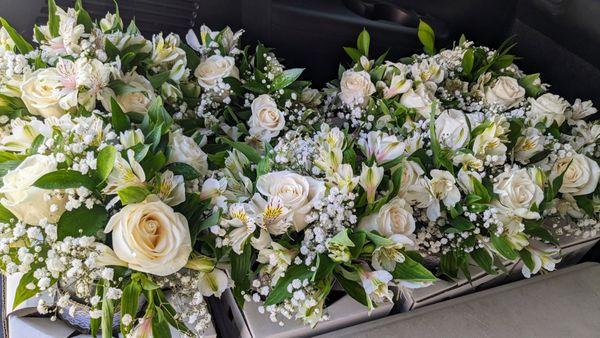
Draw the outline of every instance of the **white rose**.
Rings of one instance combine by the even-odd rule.
[[[525,164],[529,163],[530,158],[544,149],[545,136],[536,128],[530,127],[524,130],[523,135],[519,137],[517,141],[513,150],[515,160]]]
[[[371,82],[370,75],[365,71],[346,70],[342,75],[340,83],[340,92],[339,96],[342,102],[348,105],[362,105],[367,103],[370,96],[375,93],[376,89],[374,84]]]
[[[567,193],[576,196],[589,194],[596,190],[600,175],[600,168],[597,162],[582,154],[576,154],[573,156],[569,156],[559,159],[554,165],[549,176],[552,180],[557,177],[566,170],[563,179],[562,185],[558,192]]]
[[[280,131],[284,128],[285,122],[284,114],[279,110],[275,101],[268,94],[262,94],[253,100],[251,107],[252,114],[248,123],[250,127],[249,131],[250,135],[255,136],[264,141],[269,141],[274,137],[278,135]]]
[[[36,71],[29,76],[21,85],[21,98],[25,104],[29,112],[34,115],[38,115],[44,117],[59,117],[65,114],[72,108],[77,107],[77,95],[66,95],[62,88],[64,88],[63,77],[56,68],[44,68]]]
[[[496,79],[493,85],[486,87],[485,92],[485,100],[488,105],[500,105],[508,109],[515,107],[521,102],[522,102],[525,96],[525,89],[520,86],[515,78],[506,76],[501,76]]]
[[[0,201],[3,206],[9,210],[20,220],[28,224],[34,225],[38,225],[42,219],[46,219],[51,223],[56,223],[59,219],[65,209],[66,199],[62,194],[56,194],[51,191],[32,186],[34,182],[42,176],[46,174],[57,170],[57,162],[53,157],[37,154],[27,158],[17,167],[6,174],[3,178],[3,185],[0,189],[0,193],[4,196]],[[47,195],[51,196],[49,199],[45,197]]]
[[[145,77],[135,73],[131,73],[124,76],[121,80],[126,84],[135,88],[135,91],[129,91],[120,95],[107,95],[102,101],[104,108],[110,111],[110,96],[114,96],[115,100],[117,101],[124,112],[134,112],[142,114],[146,114],[150,105],[156,96],[154,92],[154,89],[149,81]]]
[[[203,88],[208,89],[214,88],[220,81],[227,77],[233,77],[239,80],[239,71],[235,64],[234,58],[229,56],[213,55],[201,62],[195,70],[194,74],[198,80],[198,82]]]
[[[256,186],[257,190],[263,195],[269,197],[276,196],[280,198],[284,206],[293,213],[293,223],[296,231],[300,231],[305,228],[307,224],[306,217],[308,213],[312,211],[315,202],[319,200],[325,193],[325,186],[323,182],[310,177],[302,176],[292,172],[286,171],[279,171],[270,173],[259,177]]]
[[[176,212],[162,201],[150,199],[141,203],[127,205],[116,214],[112,216],[107,225],[105,233],[112,232],[113,249],[117,257],[127,263],[131,269],[160,276],[165,276],[175,273],[185,266],[192,251],[191,239],[186,218],[181,214]]]
[[[387,237],[394,235],[399,235],[410,236],[415,230],[415,221],[412,215],[412,208],[403,198],[396,197],[380,208],[379,212],[368,216],[362,219],[359,224],[359,228],[367,230],[374,230]]]
[[[450,109],[440,114],[435,120],[436,134],[440,144],[445,147],[455,150],[463,147],[468,142],[470,134],[469,127],[465,115],[462,111],[454,109]]]
[[[516,215],[528,219],[539,218],[539,213],[530,210],[534,205],[538,206],[544,201],[544,194],[542,188],[538,185],[529,172],[525,169],[513,171],[506,171],[497,176],[492,190],[498,195],[498,201],[500,205],[508,209]]]
[[[538,123],[543,123],[549,128],[555,121],[559,127],[566,120],[565,111],[569,105],[568,102],[559,96],[547,92],[536,99],[530,98],[529,101],[531,105],[531,111],[530,113],[533,124],[534,125]]]
[[[170,149],[168,163],[174,163],[178,162],[187,164],[193,167],[202,176],[206,174],[208,169],[207,155],[196,142],[193,138],[184,135],[181,129],[171,133],[169,143]]]

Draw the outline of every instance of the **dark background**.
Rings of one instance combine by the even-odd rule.
[[[462,34],[480,44],[496,47],[511,35],[518,44],[512,53],[522,57],[517,63],[528,73],[541,72],[543,81],[552,84],[552,91],[565,97],[572,103],[575,98],[594,101],[596,107],[600,107],[600,6],[600,0],[277,0],[119,0],[121,15],[126,22],[135,17],[138,26],[147,37],[156,32],[176,32],[183,38],[190,27],[197,30],[203,22],[216,31],[228,25],[235,29],[245,28],[244,43],[252,43],[258,40],[275,49],[278,56],[284,58],[287,66],[307,68],[304,77],[319,86],[336,77],[339,63],[349,61],[341,46],[354,46],[357,35],[365,27],[371,34],[372,55],[377,55],[389,49],[388,59],[400,58],[422,50],[415,31],[417,18],[424,18],[435,29],[437,47],[449,46]],[[0,0],[0,15],[8,20],[19,32],[30,39],[34,23],[42,24],[46,22],[47,12],[46,0]],[[114,12],[113,0],[83,0],[84,6],[93,17],[100,18],[108,11]],[[600,249],[597,245],[584,259],[600,261]],[[65,8],[73,5],[74,0],[56,0],[58,5]]]

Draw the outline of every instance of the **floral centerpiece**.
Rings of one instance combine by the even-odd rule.
[[[210,322],[210,315],[203,297],[220,295],[230,284],[225,272],[218,268],[204,230],[217,222],[219,217],[211,216],[208,201],[199,195],[209,170],[202,136],[175,123],[173,116],[187,110],[187,89],[195,90],[188,80],[187,58],[176,35],[155,35],[151,41],[145,39],[131,21],[126,31],[117,11],[95,22],[79,4],[65,11],[49,0],[49,24],[33,29],[38,47],[34,48],[2,19],[0,64],[2,68],[0,110],[6,119],[0,140],[2,176],[0,241],[2,269],[7,274],[21,273],[13,307],[41,293],[57,294],[56,304],[47,304],[41,299],[37,307],[40,313],[54,312],[63,316],[74,316],[78,310],[73,301],[89,306],[89,329],[94,336],[100,328],[104,337],[112,336],[114,322],[124,335],[151,332],[156,336],[170,336],[169,325],[188,335],[199,335]]]

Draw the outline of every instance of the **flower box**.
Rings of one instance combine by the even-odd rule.
[[[41,338],[65,338],[75,336],[83,338],[91,337],[90,335],[82,334],[77,334],[77,330],[60,319],[53,321],[48,316],[42,316],[37,313],[37,307],[38,297],[33,297],[20,304],[17,308],[13,309],[12,306],[16,289],[21,276],[13,275],[4,278],[2,283],[3,309],[3,326],[5,330],[5,337],[10,338],[32,337]],[[217,337],[214,325],[210,325],[203,333],[203,338],[215,338]],[[173,338],[180,338],[184,337],[178,331],[171,327],[171,334]],[[43,298],[50,303],[54,301],[46,296]]]
[[[393,306],[391,302],[377,307],[369,314],[367,308],[350,297],[345,295],[327,307],[330,319],[319,323],[314,329],[295,320],[284,320],[284,327],[271,321],[268,315],[259,313],[258,309],[259,303],[246,302],[241,310],[236,303],[230,290],[224,292],[218,305],[220,317],[215,318],[223,336],[239,336],[243,338],[290,338],[309,337],[380,318],[389,314]]]

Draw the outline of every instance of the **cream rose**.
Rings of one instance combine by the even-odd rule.
[[[546,93],[536,99],[530,98],[529,101],[531,105],[531,111],[530,113],[533,124],[543,123],[549,128],[555,121],[560,126],[566,120],[565,112],[569,105],[564,99],[557,95]]]
[[[382,206],[377,214],[370,215],[362,219],[359,224],[359,228],[367,230],[374,230],[387,237],[394,235],[399,235],[410,236],[415,230],[415,221],[412,215],[412,208],[403,198],[395,197],[386,204]]]
[[[574,156],[564,157],[558,160],[554,165],[550,174],[550,179],[552,180],[557,177],[566,170],[563,178],[562,187],[558,190],[562,193],[567,193],[576,196],[589,194],[596,190],[600,175],[600,167],[595,161],[584,155],[580,154],[575,154]]]
[[[284,128],[285,122],[284,114],[279,110],[275,101],[268,94],[262,94],[254,99],[251,105],[251,110],[252,114],[248,122],[250,127],[249,131],[250,135],[255,136],[264,141],[268,141],[272,138],[278,135],[280,131]]]
[[[506,171],[497,176],[494,183],[493,190],[498,196],[498,201],[501,206],[506,208],[516,215],[528,219],[539,218],[539,213],[530,210],[534,205],[538,206],[544,201],[544,196],[542,188],[536,182],[529,172],[525,169],[521,169],[514,171]]]
[[[180,129],[170,134],[169,145],[171,149],[169,154],[168,163],[174,163],[178,162],[188,164],[198,171],[198,173],[202,176],[206,174],[208,169],[207,155],[196,142],[193,138],[183,135],[182,130]]]
[[[13,213],[17,218],[25,223],[33,225],[38,225],[44,219],[51,223],[56,223],[59,219],[65,209],[66,199],[62,194],[32,186],[41,176],[57,170],[57,161],[52,157],[38,154],[27,157],[19,166],[8,172],[3,178],[3,185],[0,189],[0,194],[4,195],[0,202],[2,205]]]
[[[375,85],[371,82],[370,75],[365,71],[346,70],[342,75],[340,83],[340,92],[339,96],[342,102],[348,105],[362,105],[367,103],[368,99],[376,90]]]
[[[445,147],[455,150],[463,147],[468,142],[470,134],[469,127],[465,115],[462,111],[454,109],[450,109],[440,114],[435,120],[436,134],[440,144]]]
[[[44,117],[59,117],[65,114],[71,109],[77,106],[77,93],[70,95],[63,90],[64,86],[63,77],[56,68],[45,68],[36,71],[29,76],[21,85],[21,98],[25,104],[29,112],[34,115],[38,115]]]
[[[117,257],[127,263],[129,267],[135,270],[161,276],[165,276],[175,273],[185,266],[192,251],[192,246],[187,219],[181,214],[176,212],[165,203],[157,199],[151,198],[145,202],[127,205],[116,214],[111,217],[105,229],[105,233],[112,232],[113,249]]]
[[[315,202],[321,198],[325,192],[325,186],[323,182],[309,177],[302,176],[292,172],[286,171],[279,171],[270,173],[259,177],[256,186],[257,190],[263,195],[268,197],[277,196],[281,199],[283,205],[293,213],[293,224],[296,231],[300,231],[305,228],[307,224],[306,217],[313,207]]]
[[[485,89],[485,100],[488,105],[500,105],[508,109],[515,107],[521,102],[522,102],[525,96],[525,89],[520,86],[515,78],[504,76],[499,76],[493,84]]]
[[[144,77],[136,73],[132,73],[123,77],[122,81],[136,89],[133,91],[124,93],[120,95],[116,95],[115,99],[123,110],[125,112],[134,112],[142,114],[146,114],[151,103],[155,98],[154,89],[149,81]],[[109,106],[104,106],[108,110]]]
[[[234,58],[229,56],[213,55],[201,62],[195,70],[194,74],[198,80],[198,82],[203,88],[208,89],[214,88],[221,80],[227,77],[233,77],[239,80],[239,71],[235,64]]]

